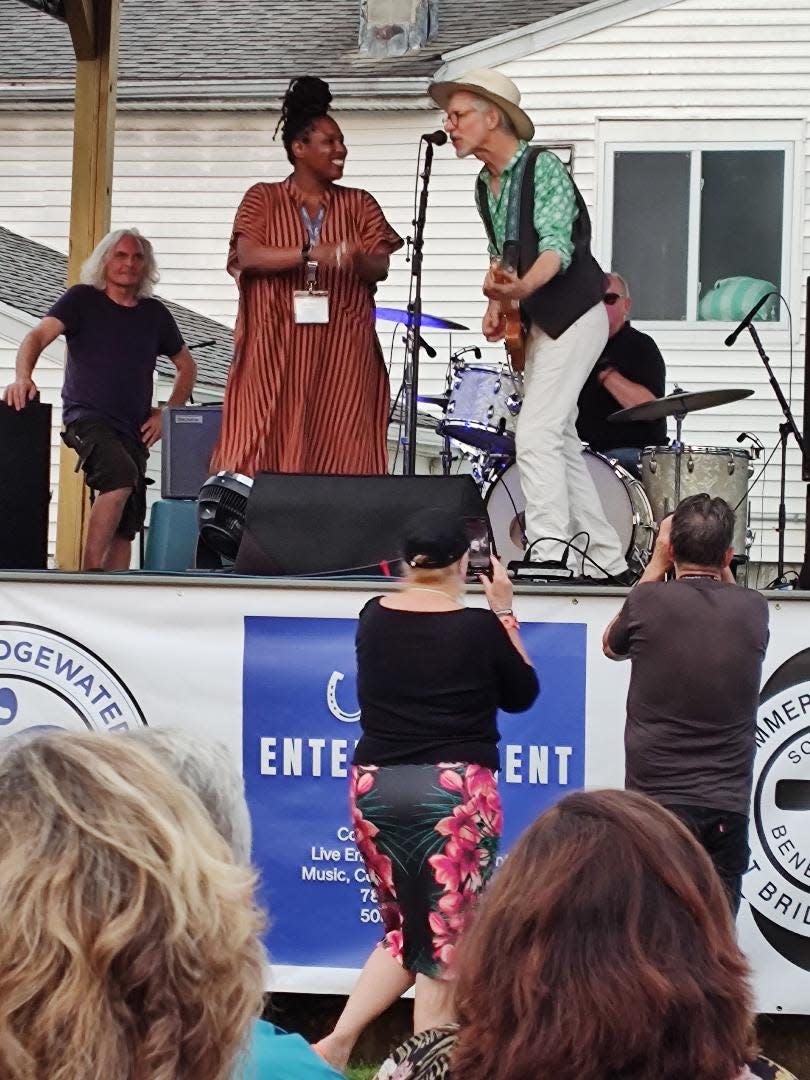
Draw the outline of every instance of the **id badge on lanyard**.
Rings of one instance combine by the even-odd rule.
[[[316,289],[318,263],[309,260],[306,264],[305,290],[294,290],[293,297],[294,320],[296,324],[327,324],[329,320],[328,291]],[[311,246],[315,246],[319,241],[324,209],[321,209],[314,222],[310,218],[304,206],[300,210],[303,223],[308,233]]]

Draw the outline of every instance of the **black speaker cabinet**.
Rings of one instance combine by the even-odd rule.
[[[803,431],[804,452],[802,464],[802,480],[810,483],[810,335],[808,331],[808,323],[810,323],[810,276],[806,282],[806,290],[807,304],[805,318],[805,342],[804,375]],[[807,494],[807,507],[810,512],[810,490]]]
[[[421,476],[337,476],[261,473],[256,475],[248,502],[243,533],[234,568],[237,573],[273,575],[342,574],[385,573],[384,564],[392,564],[392,572],[396,574],[403,524],[416,511],[431,507],[446,509],[466,519],[486,519],[486,511],[478,489],[470,476],[443,477]]]
[[[51,406],[35,401],[19,412],[0,401],[0,569],[28,570],[47,568],[48,513],[50,492]]]
[[[163,499],[196,499],[203,484],[210,474],[209,463],[220,432],[222,413],[222,405],[205,406],[187,406],[165,409],[163,416],[161,472],[161,495]]]

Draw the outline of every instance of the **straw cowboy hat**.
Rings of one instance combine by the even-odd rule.
[[[455,92],[468,92],[493,103],[506,114],[519,138],[529,141],[534,137],[535,129],[533,123],[525,111],[520,108],[520,93],[514,82],[496,70],[486,69],[478,69],[467,72],[455,81],[442,81],[431,83],[428,92],[433,99],[441,108],[446,109],[450,98]]]

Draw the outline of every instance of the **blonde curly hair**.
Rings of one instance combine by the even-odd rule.
[[[254,873],[236,863],[197,797],[135,742],[104,734],[56,733],[9,743],[0,753],[0,1071],[4,1080],[225,1080],[231,1076],[262,1004],[263,953],[259,936],[264,922],[254,902]]]

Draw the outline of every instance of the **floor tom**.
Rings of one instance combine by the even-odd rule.
[[[742,448],[720,448],[684,445],[680,456],[672,446],[664,447],[646,447],[642,453],[642,482],[657,522],[672,512],[676,506],[677,475],[680,461],[680,499],[705,492],[714,497],[721,497],[735,510],[736,520],[733,542],[734,551],[741,555],[746,553],[747,497],[749,479],[754,469],[750,454]]]

